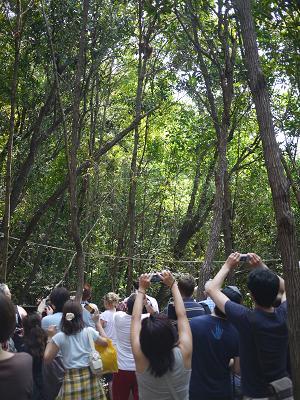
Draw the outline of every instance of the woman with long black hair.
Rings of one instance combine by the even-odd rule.
[[[34,313],[25,317],[23,321],[24,333],[24,345],[23,350],[31,355],[33,360],[32,372],[33,374],[33,391],[32,400],[45,400],[43,380],[43,357],[47,342],[47,335],[41,327],[41,318],[38,313]]]
[[[177,286],[177,283],[170,271],[163,271],[159,276],[164,284],[170,288],[172,292],[177,319],[178,332],[168,319],[164,316],[160,315],[152,315],[148,318],[141,320],[144,299],[151,280],[151,274],[142,274],[139,280],[139,286],[133,310],[131,328],[131,343],[136,365],[136,375],[138,383],[139,397],[140,400],[150,400],[154,399],[167,400],[188,400],[189,388],[189,383],[191,371],[192,345],[192,336],[183,301]]]

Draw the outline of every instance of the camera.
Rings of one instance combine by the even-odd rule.
[[[247,254],[241,254],[240,256],[240,260],[238,261],[242,262],[246,262],[249,261],[249,255]]]
[[[151,278],[150,282],[151,281],[153,283],[158,283],[162,281],[162,279],[158,274],[154,274]]]
[[[88,303],[84,305],[84,308],[89,312],[92,314],[94,314],[95,310],[91,305],[90,307],[90,303],[89,305]]]

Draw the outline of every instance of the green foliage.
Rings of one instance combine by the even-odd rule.
[[[186,1],[144,1],[142,20],[144,33],[155,18],[156,23],[150,38],[149,56],[142,96],[142,113],[151,112],[139,125],[138,172],[137,180],[134,279],[142,272],[169,267],[177,271],[191,271],[196,274],[205,254],[212,217],[212,210],[202,225],[188,241],[183,258],[200,263],[174,263],[174,246],[187,215],[198,162],[201,157],[199,183],[192,212],[195,214],[203,192],[207,193],[203,211],[215,193],[214,175],[205,187],[205,181],[214,157],[217,141],[214,123],[208,106],[204,75],[200,71],[198,55],[187,33],[193,34]],[[80,128],[78,158],[79,167],[89,160],[89,166],[77,177],[80,227],[86,255],[86,280],[92,283],[97,303],[112,286],[112,278],[117,265],[117,277],[120,294],[125,295],[129,233],[127,221],[129,184],[134,133],[129,132],[120,142],[99,158],[96,152],[131,123],[135,116],[138,63],[138,1],[90,1],[88,32],[80,109]],[[37,211],[64,180],[68,173],[62,121],[57,94],[53,88],[54,78],[50,47],[40,3],[36,2],[27,10],[22,33],[18,84],[13,169],[13,187],[30,162],[11,221],[10,256]],[[232,230],[235,248],[243,252],[254,251],[267,258],[279,258],[279,253],[272,201],[260,143],[256,144],[258,128],[253,105],[249,93],[241,49],[238,47],[234,71],[234,90],[227,156],[231,198]],[[294,9],[280,8],[281,2],[266,1],[256,2],[256,22],[264,69],[271,90],[274,119],[282,149],[295,181],[299,183],[299,70],[299,18]],[[9,273],[9,281],[20,300],[32,302],[39,296],[47,293],[61,278],[71,262],[74,250],[69,230],[70,214],[68,194],[67,190],[46,210],[34,229],[22,251]],[[82,1],[45,1],[60,81],[60,95],[65,114],[67,135],[71,133],[73,92],[81,24]],[[218,23],[216,1],[190,1],[199,27],[199,43],[210,57],[204,57],[216,103],[218,118],[222,118],[223,106],[220,73],[224,67],[224,46],[219,33],[226,28]],[[15,23],[13,13],[9,17],[2,7],[0,15],[0,120],[1,212],[4,208],[4,184],[6,147],[9,125],[12,66],[14,61],[14,44],[11,28]],[[64,282],[71,290],[76,288],[76,268],[72,264]],[[230,52],[237,37],[236,20],[230,17]],[[216,260],[224,260],[224,238],[221,234]],[[296,199],[291,199],[299,227],[300,215]],[[175,9],[182,17],[181,24],[174,13]],[[51,100],[45,112],[44,107],[49,96]],[[121,242],[121,250],[115,259]]]

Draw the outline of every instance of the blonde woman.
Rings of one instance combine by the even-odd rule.
[[[114,346],[116,343],[116,337],[114,327],[114,317],[116,310],[116,305],[117,305],[119,301],[119,297],[116,293],[112,292],[108,292],[103,298],[103,299],[105,310],[100,316],[100,321],[103,328],[107,336],[108,337],[112,339]]]

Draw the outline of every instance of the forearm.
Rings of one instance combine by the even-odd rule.
[[[148,314],[149,313],[150,315],[154,315],[156,313],[152,306],[151,305],[147,303],[146,305],[145,303],[145,307]]]
[[[98,338],[97,337],[96,343],[104,347],[107,347],[108,345],[107,339],[102,336]]]
[[[141,316],[143,307],[144,291],[145,290],[139,290],[136,296],[136,298],[134,304],[132,315],[131,326],[131,342],[134,354],[135,354],[139,347],[139,340],[138,340],[141,329]]]
[[[136,298],[134,304],[132,315],[132,319],[136,319],[140,321],[143,308],[143,303],[144,299],[145,291],[144,289],[139,289],[137,293]]]
[[[177,283],[178,282],[174,282],[171,289],[174,302],[174,305],[178,321],[181,318],[186,318],[186,312],[183,300],[178,288]]]
[[[107,336],[101,324],[100,320],[99,320],[95,323],[96,329],[102,337],[106,338]]]
[[[212,280],[211,279],[207,292],[210,296],[212,294],[210,293],[216,290],[220,290],[231,269],[229,265],[225,262],[225,263]]]
[[[53,361],[57,354],[59,350],[58,346],[56,346],[56,344],[51,341],[47,344],[44,354],[44,362],[47,364],[51,363]]]

